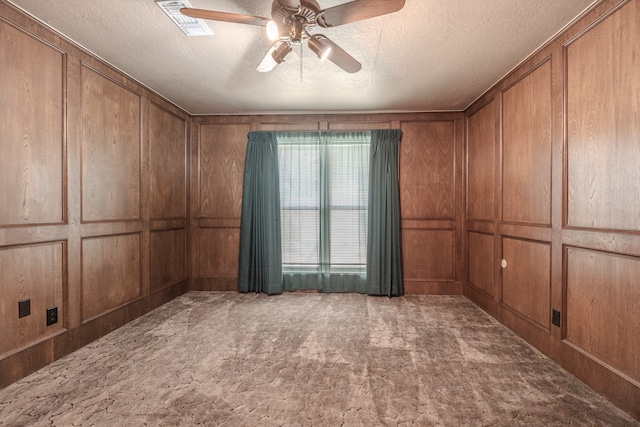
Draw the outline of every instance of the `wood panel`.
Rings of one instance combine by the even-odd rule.
[[[578,38],[566,48],[567,80],[567,103],[568,213],[567,222],[569,226],[640,231],[640,157],[640,96],[640,67],[637,60],[640,55],[640,5],[636,0],[629,3]]]
[[[502,302],[525,317],[546,329],[550,329],[551,279],[550,263],[551,259],[551,248],[548,243],[538,242],[504,237],[502,241],[503,259],[507,261],[507,266],[502,271]]]
[[[140,218],[141,142],[141,97],[84,65],[81,72],[82,86],[82,136],[82,221],[127,220]]]
[[[503,220],[512,222],[551,225],[551,63],[549,59],[503,93],[503,160],[502,183],[503,187],[502,212]]]
[[[152,292],[165,287],[176,283],[186,278],[186,234],[185,229],[176,229],[150,232],[150,289]]]
[[[0,329],[0,356],[13,351],[64,330],[65,308],[63,302],[64,289],[63,242],[50,243],[0,248],[0,271],[2,275],[0,282],[0,321],[3,325]],[[46,310],[53,306],[58,307],[58,323],[46,327]],[[18,313],[18,302],[29,298],[31,314],[25,317],[19,318]]]
[[[128,234],[89,238],[83,239],[81,244],[82,256],[82,317],[84,321],[94,318],[133,300],[141,296],[142,277],[141,270],[141,233]]]
[[[467,220],[493,220],[495,216],[495,184],[496,164],[495,160],[496,148],[496,121],[495,102],[494,100],[468,118],[467,127]]]
[[[570,247],[566,249],[567,270],[566,285],[567,300],[566,315],[566,339],[577,347],[632,379],[640,386],[640,324],[638,309],[640,305],[640,287],[638,281],[640,274],[640,258]]]
[[[148,124],[149,132],[149,161],[150,183],[150,197],[149,206],[151,219],[164,218],[186,218],[186,175],[187,153],[186,124],[185,120],[152,103],[150,107]]]
[[[240,229],[230,228],[205,228],[200,230],[199,265],[199,275],[203,276],[223,278],[238,278]]]
[[[402,123],[403,138],[401,143],[400,162],[400,185],[402,217],[406,219],[453,219],[455,215],[454,166],[455,129],[453,120],[443,122],[406,122]]]
[[[365,130],[384,129],[391,129],[391,122],[344,122],[340,123],[330,122],[327,127],[331,130],[361,131]]]
[[[200,125],[199,159],[200,191],[200,217],[217,218],[240,218],[241,216],[244,169],[248,133],[251,129],[250,125],[236,124],[228,125]]]
[[[0,83],[2,90],[0,106],[0,157],[0,225],[20,224],[61,223],[64,219],[63,193],[64,143],[63,121],[64,111],[64,66],[66,58],[61,52],[0,20],[0,62],[1,66]]]
[[[433,281],[440,280],[446,280],[451,281],[455,280],[453,268],[454,264],[454,230],[408,229],[402,229],[402,235],[403,257],[403,270],[405,280]]]
[[[469,275],[469,283],[479,289],[493,297],[494,271],[496,266],[494,252],[494,240],[493,235],[475,232],[468,232],[468,253]]]
[[[313,122],[309,123],[260,123],[260,130],[267,131],[278,131],[282,132],[289,131],[319,131],[320,127],[318,122]]]

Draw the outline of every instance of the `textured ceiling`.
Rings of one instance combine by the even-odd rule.
[[[255,68],[270,47],[263,28],[233,23],[207,21],[214,36],[186,37],[152,0],[10,0],[17,6],[192,114],[254,114],[336,112],[406,112],[462,110],[524,59],[587,9],[595,0],[407,0],[403,9],[396,13],[321,31],[362,63],[362,71],[349,75],[331,62],[320,62],[310,50],[305,49],[302,56],[291,54],[286,62],[269,73],[258,73]],[[271,0],[190,0],[192,7],[270,17]],[[347,2],[347,0],[317,0],[321,7],[326,8]]]

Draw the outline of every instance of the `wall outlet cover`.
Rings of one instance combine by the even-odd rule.
[[[553,308],[555,309],[552,309],[552,324],[556,326],[560,327],[561,319],[561,312],[557,309]]]
[[[31,313],[30,303],[30,299],[27,299],[19,301],[18,305],[20,306],[18,308],[19,312],[19,318],[22,318],[30,315]]]
[[[46,325],[49,326],[54,324],[58,322],[58,307],[56,306],[57,307],[52,307],[47,309],[46,312]]]

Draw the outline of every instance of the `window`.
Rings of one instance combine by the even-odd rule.
[[[280,180],[283,273],[357,274],[364,275],[366,271],[369,160],[370,132],[356,132],[340,133],[331,132],[327,133],[277,133]]]

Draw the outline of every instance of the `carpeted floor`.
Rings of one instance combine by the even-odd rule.
[[[362,426],[405,425],[480,426],[539,425],[636,426],[640,425],[461,296],[409,296],[393,299],[347,294],[288,294],[272,297],[253,294],[190,292],[16,383],[0,391],[0,425],[166,426],[185,425],[263,426]]]

